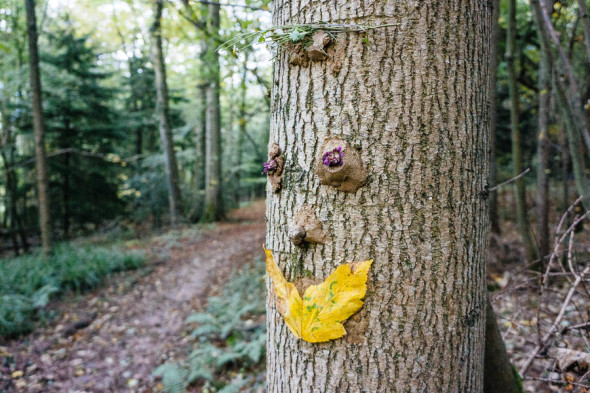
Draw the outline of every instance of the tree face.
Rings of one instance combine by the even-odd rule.
[[[321,282],[342,263],[373,259],[364,307],[344,324],[347,336],[326,344],[311,344],[294,338],[271,300],[268,304],[268,391],[475,392],[482,391],[483,344],[485,308],[485,271],[488,224],[486,201],[482,192],[487,185],[489,121],[488,97],[492,10],[487,2],[380,2],[350,1],[344,6],[333,0],[306,6],[286,0],[275,3],[274,25],[289,25],[315,22],[348,23],[370,25],[395,24],[366,33],[339,33],[326,50],[327,59],[303,61],[288,50],[281,52],[275,63],[270,141],[279,145],[285,158],[281,192],[267,194],[267,244],[286,279],[303,289],[311,282]],[[360,188],[347,191],[330,182],[324,182],[317,176],[325,142],[334,139],[343,140],[359,157],[367,176]],[[325,234],[324,244],[291,243],[288,229],[303,206],[312,208]]]

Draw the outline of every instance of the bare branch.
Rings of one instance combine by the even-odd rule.
[[[508,180],[493,187],[488,190],[488,192],[492,192],[498,190],[498,189],[510,184],[524,176],[530,172],[530,168],[528,168],[518,175]]]
[[[576,279],[572,285],[563,303],[557,316],[548,332],[543,337],[538,345],[534,349],[524,364],[519,371],[520,375],[524,376],[526,372],[534,360],[538,353],[547,347],[548,341],[555,332],[557,332],[559,325],[572,298],[576,291],[578,286],[584,278],[584,277],[590,270],[590,265],[584,269],[584,270]]]

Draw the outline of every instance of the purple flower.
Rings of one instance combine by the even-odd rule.
[[[278,162],[275,160],[270,160],[269,162],[265,162],[263,165],[263,172],[261,173],[268,175],[274,174],[278,168]]]
[[[342,161],[343,156],[342,149],[341,147],[337,147],[331,151],[328,151],[323,154],[322,158],[324,165],[328,166],[329,167],[334,167],[343,165],[343,159]]]

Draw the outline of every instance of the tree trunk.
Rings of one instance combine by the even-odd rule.
[[[63,210],[63,215],[62,219],[63,221],[64,239],[69,239],[70,231],[71,212],[70,211],[70,180],[69,171],[71,158],[71,154],[69,152],[64,154],[64,175],[62,192]]]
[[[210,4],[208,11],[209,22],[208,27],[210,36],[208,44],[207,62],[206,66],[208,70],[207,101],[206,134],[206,190],[204,212],[201,221],[206,222],[213,222],[224,218],[224,212],[222,190],[221,167],[221,140],[220,109],[219,94],[220,72],[219,55],[216,49],[220,23],[220,9],[219,4]]]
[[[579,15],[582,21],[584,32],[584,41],[588,58],[588,62],[590,63],[590,18],[587,5],[586,6],[585,0],[578,0],[579,10]]]
[[[5,223],[10,219],[10,228],[15,254],[19,256],[20,248],[18,242],[18,237],[20,237],[22,246],[25,252],[29,250],[29,245],[22,221],[21,216],[18,211],[18,181],[17,174],[13,165],[15,161],[15,157],[16,143],[5,111],[4,102],[0,102],[0,123],[2,124],[0,136],[0,155],[4,164],[4,168],[6,195],[6,207],[4,219]]]
[[[165,62],[162,47],[162,38],[161,23],[163,4],[163,0],[155,0],[153,8],[154,14],[154,19],[151,28],[151,56],[154,67],[157,98],[156,110],[159,121],[159,128],[162,151],[165,157],[169,207],[171,222],[175,223],[182,212],[182,203],[179,185],[179,177],[171,129],[169,123],[168,110],[168,90],[166,78]]]
[[[539,0],[531,0],[531,5],[533,18],[541,39],[541,48],[554,74],[552,79],[553,83],[554,96],[560,109],[567,133],[567,139],[569,147],[569,153],[573,169],[576,187],[578,191],[579,195],[583,196],[583,205],[586,210],[590,209],[590,184],[586,176],[586,166],[584,158],[583,145],[583,141],[586,130],[578,119],[581,115],[575,113],[579,110],[571,98],[567,97],[572,94],[572,87],[565,86],[557,72],[556,67],[558,63],[554,59],[551,40],[553,29],[545,9],[539,2]],[[564,62],[564,56],[560,56],[559,58]]]
[[[247,60],[247,56],[243,65],[240,84],[240,95],[238,120],[239,124],[238,133],[235,149],[235,173],[234,196],[235,203],[239,207],[241,196],[241,177],[242,153],[245,137],[247,130],[246,106],[247,102],[247,66],[246,68]]]
[[[486,307],[486,326],[484,376],[484,393],[519,393],[523,392],[522,386],[521,382],[517,376],[517,372],[513,367],[508,356],[497,322],[496,316],[488,295]]]
[[[51,231],[50,212],[48,190],[49,187],[47,165],[45,142],[44,122],[42,110],[42,92],[39,67],[35,5],[35,0],[25,0],[27,24],[29,48],[30,82],[32,94],[32,103],[35,149],[36,166],[37,176],[37,186],[39,210],[39,220],[43,253],[46,257],[51,251]]]
[[[557,79],[557,84],[564,103],[567,104],[567,111],[571,121],[579,133],[585,144],[587,150],[590,150],[590,133],[588,127],[588,121],[584,111],[581,96],[581,92],[578,85],[572,64],[561,44],[559,36],[551,20],[551,15],[548,4],[540,3],[539,0],[531,0],[531,5],[533,9],[533,16],[541,37],[545,52],[551,52],[553,46],[557,55],[557,59],[560,64],[558,69],[553,64],[553,69],[561,74]],[[546,55],[552,63],[552,55]]]
[[[496,124],[497,120],[496,107],[496,85],[498,38],[498,32],[499,28],[498,23],[500,4],[500,0],[493,0],[493,20],[492,43],[491,49],[489,98],[490,112],[490,184],[491,188],[497,183],[496,156]],[[498,191],[493,191],[490,195],[490,223],[492,232],[499,235],[501,232],[498,210]]]
[[[541,269],[543,266],[543,258],[549,254],[549,226],[548,222],[549,218],[549,183],[547,171],[548,167],[550,151],[549,135],[548,131],[551,93],[551,66],[544,51],[540,51],[539,75],[538,88],[538,128],[537,151],[538,162],[537,171],[537,196],[536,201],[537,223],[537,240],[541,262]]]
[[[324,344],[311,344],[293,337],[272,300],[267,303],[268,337],[267,384],[268,392],[483,392],[483,375],[486,295],[485,280],[489,225],[488,204],[483,191],[489,180],[489,67],[492,30],[492,10],[490,1],[417,2],[408,0],[380,3],[351,0],[344,5],[334,0],[314,1],[304,7],[291,0],[274,1],[273,25],[293,25],[323,21],[330,23],[370,25],[395,24],[366,33],[339,33],[325,61],[296,65],[288,50],[279,53],[274,71],[270,142],[279,144],[284,154],[285,168],[280,194],[267,189],[267,244],[287,278],[303,289],[302,281],[323,280],[338,266],[346,262],[374,259],[367,284],[368,289],[363,308],[345,324],[347,336]],[[320,183],[316,171],[320,166],[324,140],[336,137],[345,142],[344,162],[357,151],[368,173],[367,184],[351,194]],[[309,205],[320,221],[327,239],[326,244],[295,246],[289,240],[287,228],[304,204]]]
[[[70,211],[70,173],[71,153],[67,151],[63,156],[63,175],[62,194],[63,212],[62,216],[63,234],[64,239],[69,239],[70,231],[71,212]],[[68,149],[72,146],[70,142],[71,136],[70,121],[67,117],[64,121],[64,130],[62,136],[62,140],[61,149]]]
[[[561,152],[561,166],[562,188],[562,196],[561,211],[566,212],[570,206],[569,193],[569,164],[570,166],[569,150],[567,138],[567,132],[562,119],[561,129],[559,135],[559,141]],[[567,227],[569,227],[569,223],[566,222]]]
[[[17,256],[20,254],[20,249],[17,236],[18,227],[17,224],[19,221],[17,207],[17,199],[16,178],[10,162],[6,153],[6,146],[4,146],[5,141],[2,141],[3,146],[1,147],[0,152],[4,164],[6,195],[6,207],[5,214],[10,225],[8,228],[13,244],[14,255]],[[3,115],[1,119],[6,119]],[[6,124],[3,124],[3,128],[5,128]],[[9,135],[6,135],[6,139],[8,139]]]
[[[206,175],[206,94],[206,84],[200,84],[198,97],[200,116],[198,123],[195,129],[195,176],[196,198],[193,210],[192,219],[199,220],[203,213],[204,196],[206,191],[206,183],[205,179]],[[204,54],[200,57],[204,58]]]
[[[511,124],[512,154],[514,176],[518,176],[523,170],[520,138],[519,117],[519,107],[518,88],[516,72],[515,59],[516,19],[516,0],[509,0],[509,17],[508,21],[505,58],[507,62],[509,85]],[[526,197],[526,189],[524,180],[521,176],[515,183],[517,207],[517,222],[522,238],[528,262],[533,262],[536,258],[536,249],[531,234],[527,216]]]

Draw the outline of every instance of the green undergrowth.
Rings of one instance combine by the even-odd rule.
[[[44,259],[39,253],[8,259],[0,259],[0,338],[10,338],[30,332],[34,326],[44,315],[44,310],[49,301],[68,291],[79,292],[94,288],[103,283],[108,275],[117,272],[138,268],[143,264],[145,259],[142,253],[134,251],[123,251],[117,248],[110,248],[98,246],[75,247],[63,244],[56,247],[52,255]]]
[[[224,285],[219,296],[209,297],[205,312],[193,313],[186,321],[191,325],[194,342],[188,357],[184,362],[163,364],[154,370],[153,374],[162,378],[164,389],[169,393],[183,393],[188,386],[203,383],[203,391],[227,393],[245,391],[254,391],[264,387],[263,371],[266,352],[265,339],[266,333],[265,316],[265,290],[264,283],[265,265],[261,259],[257,259],[250,265],[245,266],[231,276]]]

